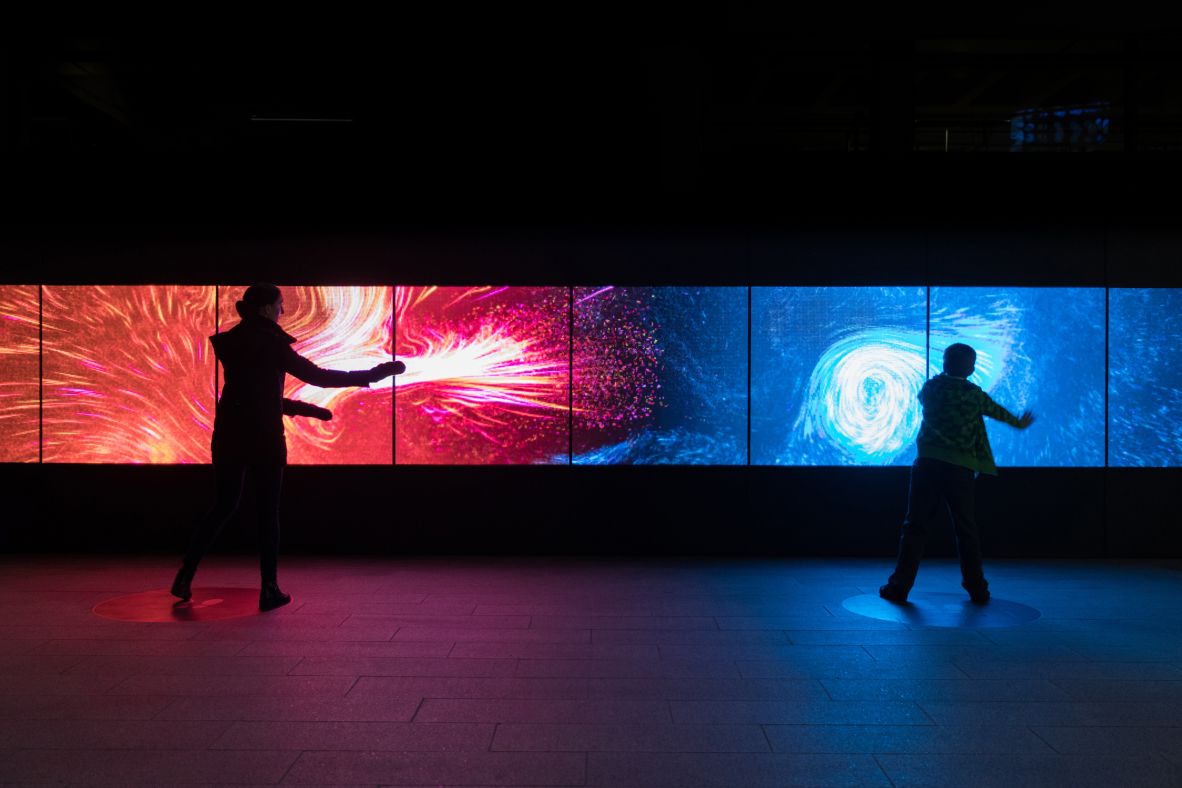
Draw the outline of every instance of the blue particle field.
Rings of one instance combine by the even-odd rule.
[[[571,461],[577,465],[641,464],[660,465],[741,465],[747,462],[747,287],[635,287],[626,289],[647,304],[646,319],[656,326],[656,340],[660,350],[658,361],[659,399],[648,422],[634,425],[627,433],[608,442],[575,453]],[[587,443],[576,423],[575,446]]]
[[[1177,361],[1182,351],[1182,288],[1115,288],[1109,291],[1109,464],[1118,467],[1182,467],[1182,368]]]

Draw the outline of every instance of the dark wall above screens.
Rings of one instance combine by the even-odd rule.
[[[9,226],[0,237],[0,283],[207,284],[213,282],[279,281],[294,284],[471,284],[495,281],[516,285],[575,285],[614,282],[621,285],[958,285],[1182,287],[1182,233],[1154,220],[1051,221],[868,222],[827,220],[769,225],[716,225],[639,228],[615,225],[520,225],[497,229],[476,226],[339,229],[275,227],[246,231],[214,226]]]

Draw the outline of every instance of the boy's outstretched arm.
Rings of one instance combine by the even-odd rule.
[[[991,399],[989,395],[982,392],[983,399],[982,414],[1020,429],[1025,429],[1033,423],[1035,416],[1029,411],[1025,411],[1021,417],[1017,417]]]

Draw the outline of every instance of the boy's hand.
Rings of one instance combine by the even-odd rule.
[[[1027,410],[1021,416],[1018,421],[1018,428],[1023,430],[1027,428],[1035,421],[1035,417],[1031,411]]]
[[[331,411],[328,409],[313,405],[308,405],[309,409],[308,416],[324,421],[330,421],[333,415]]]

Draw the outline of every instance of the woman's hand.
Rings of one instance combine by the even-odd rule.
[[[369,370],[370,378],[371,383],[377,382],[387,377],[394,375],[402,374],[406,368],[404,363],[400,361],[389,361],[375,366]]]

